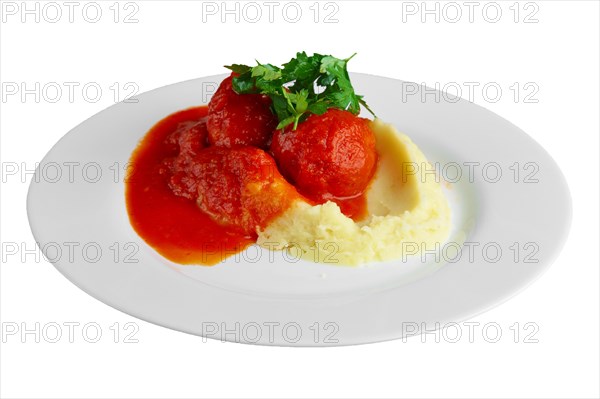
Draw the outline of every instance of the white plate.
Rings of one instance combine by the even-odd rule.
[[[448,180],[455,181],[458,169],[463,176],[445,190],[452,207],[452,235],[437,254],[352,268],[307,262],[253,247],[215,267],[179,266],[164,259],[142,241],[129,224],[124,201],[124,169],[134,147],[155,122],[175,111],[204,103],[224,76],[213,76],[170,85],[139,95],[137,103],[119,103],[99,113],[66,134],[43,159],[30,187],[27,206],[31,228],[43,252],[61,273],[84,291],[107,304],[136,317],[166,327],[211,338],[272,345],[313,346],[346,345],[389,340],[466,319],[504,301],[536,279],[551,264],[565,241],[571,218],[570,196],[563,176],[552,158],[523,131],[495,114],[469,102],[406,82],[363,74],[351,74],[354,85],[380,117],[411,137]],[[466,240],[458,257],[455,250]],[[495,181],[498,170],[503,174]]]

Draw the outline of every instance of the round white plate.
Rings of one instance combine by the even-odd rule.
[[[362,74],[352,74],[353,85],[382,119],[412,137],[441,174],[452,211],[452,233],[447,243],[441,243],[438,252],[355,268],[307,262],[286,254],[252,247],[214,267],[183,266],[167,261],[141,240],[129,224],[124,198],[125,167],[136,144],[155,123],[172,112],[206,103],[225,75],[197,79],[163,87],[137,96],[137,102],[116,104],[80,124],[65,136],[49,151],[37,170],[29,190],[27,207],[31,229],[44,254],[65,276],[84,291],[107,304],[136,317],[172,329],[216,339],[272,345],[307,346],[347,345],[389,340],[463,320],[504,301],[536,279],[555,259],[567,236],[571,215],[570,197],[565,179],[551,157],[523,131],[495,114],[468,101],[402,81]],[[424,167],[414,173],[428,173]]]

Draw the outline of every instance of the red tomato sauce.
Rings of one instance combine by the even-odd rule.
[[[156,124],[147,134],[135,150],[130,161],[131,168],[126,184],[126,202],[131,224],[138,234],[152,247],[163,256],[174,262],[182,264],[192,264],[213,265],[242,250],[255,241],[253,237],[246,236],[218,224],[200,210],[195,202],[183,197],[174,195],[168,185],[168,175],[159,173],[164,159],[174,156],[172,148],[165,144],[166,138],[176,129],[180,122],[195,121],[207,115],[207,106],[202,106],[180,111],[168,116]]]

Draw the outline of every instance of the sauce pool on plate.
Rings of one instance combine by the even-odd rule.
[[[177,155],[177,149],[167,145],[168,138],[182,123],[200,121],[207,116],[207,106],[200,106],[177,112],[168,116],[159,122],[149,131],[133,153],[130,162],[130,173],[126,183],[126,202],[131,224],[138,234],[152,247],[163,256],[172,261],[181,264],[193,264],[214,265],[226,257],[242,250],[254,242],[255,238],[218,224],[199,209],[195,201],[174,194],[169,185],[170,174],[165,172],[164,161]]]

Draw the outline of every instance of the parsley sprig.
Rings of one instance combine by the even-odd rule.
[[[371,114],[375,116],[361,96],[356,94],[350,80],[346,65],[355,54],[346,59],[339,59],[329,55],[314,54],[310,57],[304,52],[299,52],[293,59],[279,67],[269,64],[262,64],[257,61],[257,66],[251,67],[246,65],[236,64],[224,66],[239,75],[232,80],[233,90],[239,94],[261,93],[270,97],[272,101],[272,108],[279,121],[277,129],[281,129],[293,123],[293,131],[310,113],[319,115],[324,113],[330,108],[336,108],[349,111],[356,115],[360,112],[360,105],[364,106]]]

